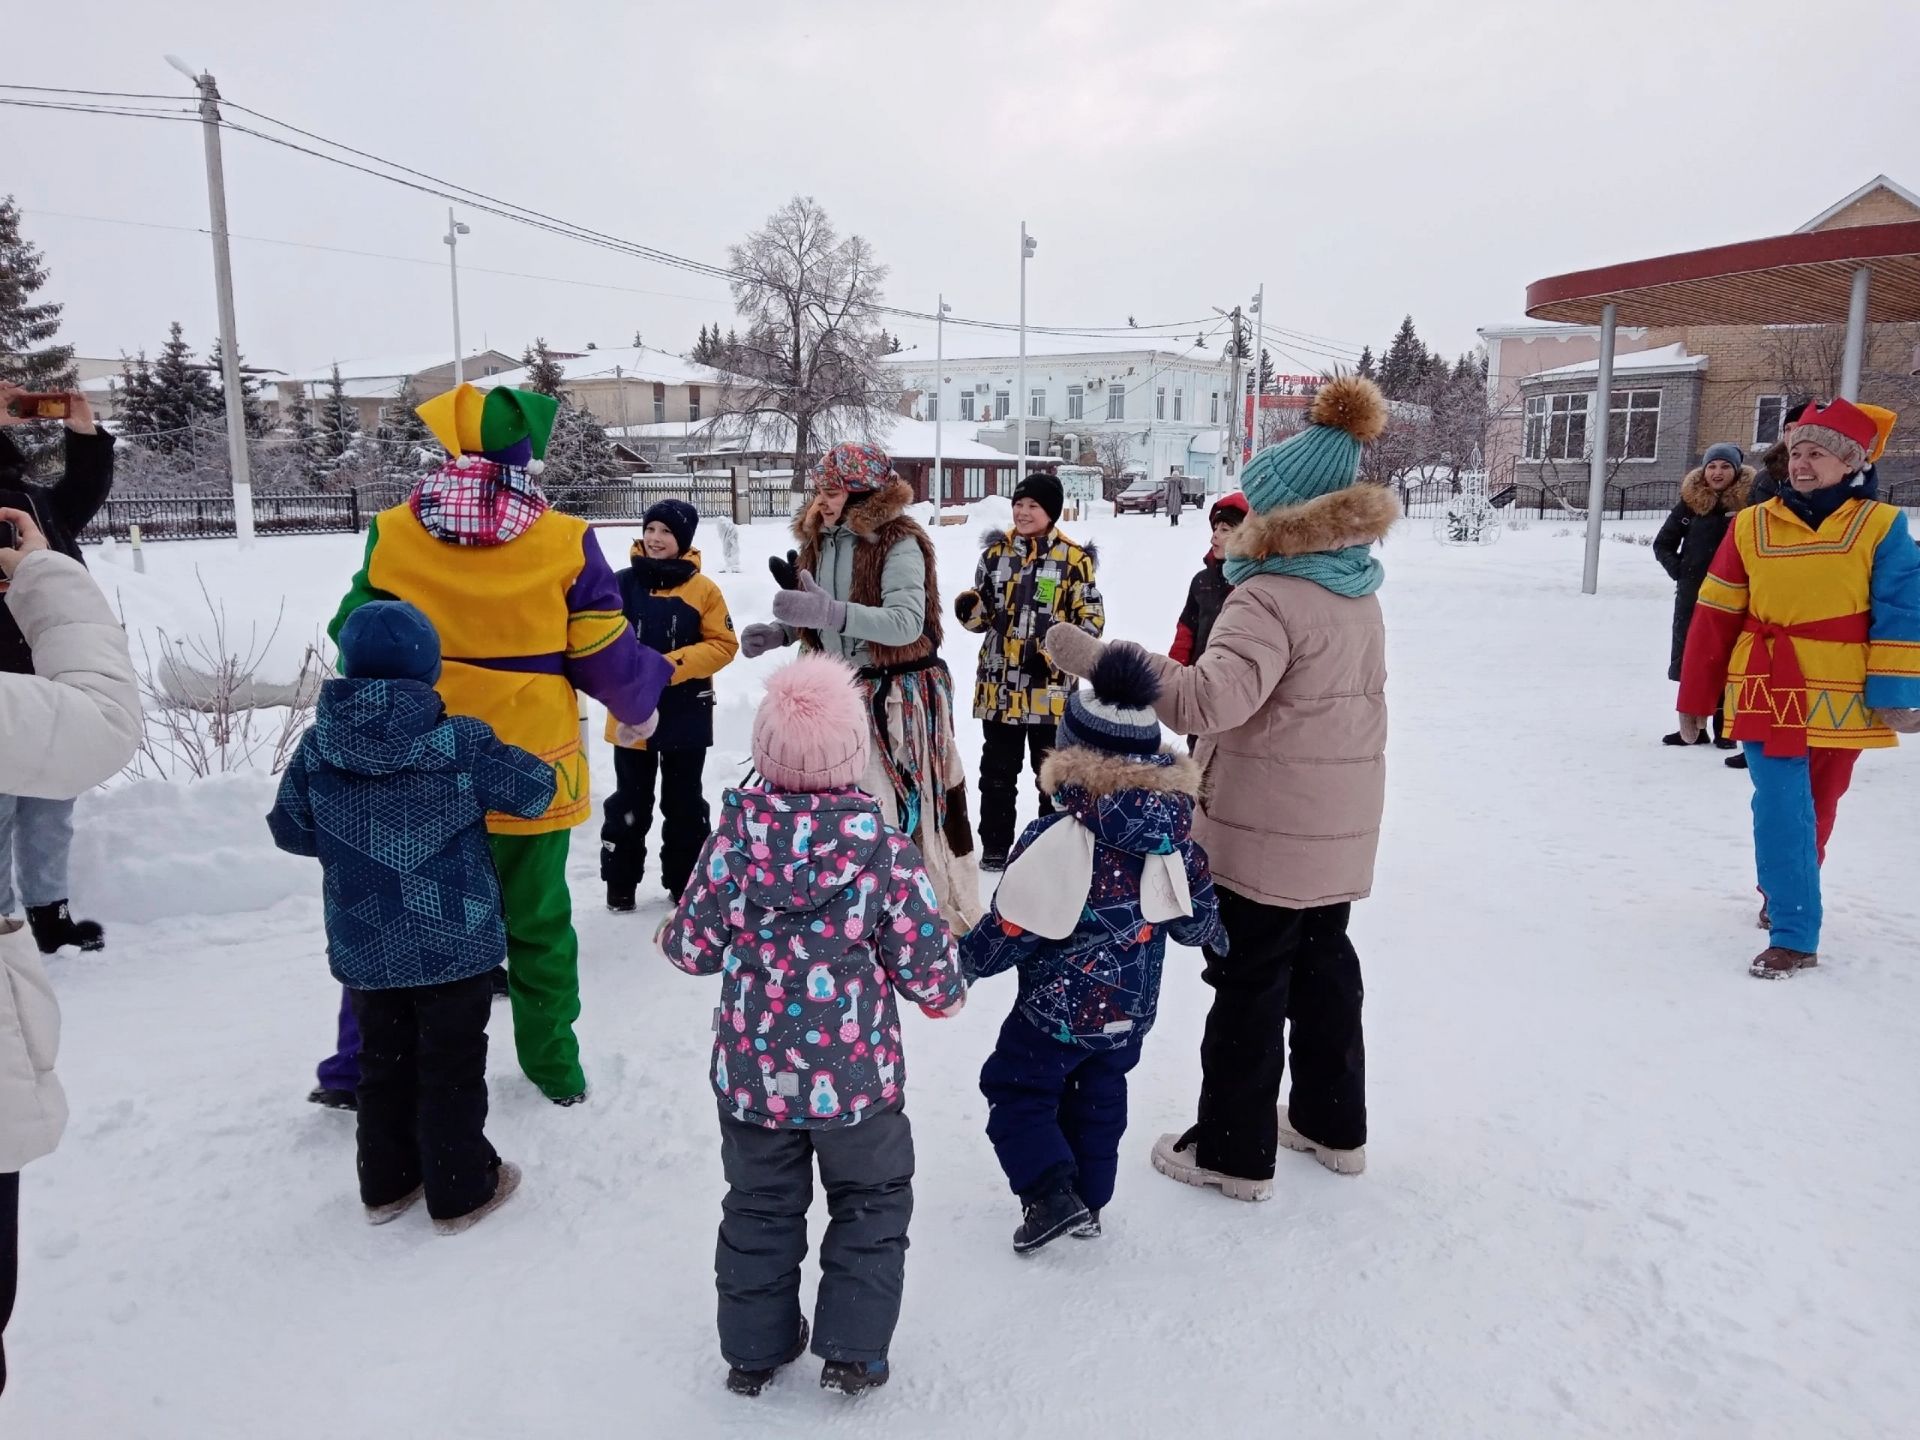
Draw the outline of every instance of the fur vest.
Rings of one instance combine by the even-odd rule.
[[[937,655],[943,639],[936,558],[930,538],[920,525],[904,513],[914,499],[913,489],[897,477],[886,488],[852,505],[844,520],[858,539],[851,592],[842,598],[853,605],[876,606],[882,602],[882,579],[887,556],[899,542],[911,538],[920,548],[926,571],[926,602],[924,628],[920,639],[902,647],[867,643],[875,667],[883,669],[901,668]],[[793,524],[793,534],[799,542],[799,566],[817,574],[823,526],[816,501],[810,503]],[[820,648],[819,634],[806,630],[801,640],[812,649]]]

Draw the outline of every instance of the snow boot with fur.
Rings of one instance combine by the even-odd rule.
[[[1228,1198],[1251,1202],[1267,1201],[1272,1197],[1272,1178],[1260,1179],[1234,1176],[1202,1167],[1197,1158],[1197,1143],[1191,1130],[1184,1135],[1163,1134],[1153,1147],[1150,1159],[1155,1169],[1172,1179],[1191,1186],[1217,1188]]]
[[[396,1200],[383,1205],[369,1205],[364,1207],[368,1224],[376,1226],[385,1225],[404,1214],[423,1198],[424,1190],[423,1184]]]
[[[1756,978],[1775,980],[1790,978],[1800,970],[1814,967],[1818,964],[1817,954],[1772,945],[1752,961],[1748,973]]]
[[[810,1329],[807,1319],[802,1315],[797,1337],[789,1352],[772,1366],[760,1369],[747,1369],[731,1365],[726,1380],[726,1386],[731,1393],[747,1397],[757,1397],[783,1368],[797,1360],[805,1353],[810,1339]]]
[[[496,1188],[492,1196],[474,1209],[462,1215],[433,1221],[435,1231],[444,1236],[457,1235],[471,1228],[503,1205],[518,1189],[522,1176],[521,1168],[510,1162],[502,1161],[498,1167]]]
[[[1359,1175],[1365,1171],[1365,1148],[1339,1149],[1320,1145],[1301,1134],[1291,1126],[1289,1113],[1283,1110],[1278,1113],[1278,1143],[1289,1150],[1312,1155],[1322,1166],[1337,1174],[1346,1175]]]
[[[104,928],[93,920],[74,921],[67,900],[62,900],[45,906],[28,906],[26,913],[36,944],[42,955],[53,955],[66,946],[76,947],[83,952],[96,952],[104,950]]]
[[[820,1382],[822,1388],[853,1396],[885,1385],[891,1377],[887,1360],[868,1362],[828,1361],[823,1367]]]

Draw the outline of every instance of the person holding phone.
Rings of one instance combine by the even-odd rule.
[[[16,426],[48,423],[19,413],[47,409],[46,396],[35,395],[33,406],[22,402],[30,392],[0,381],[0,505],[31,516],[48,549],[80,562],[79,536],[103,504],[112,486],[114,437],[97,425],[85,395],[75,390],[52,398],[64,400],[64,455],[60,478],[46,485],[34,482],[27,457],[9,432]],[[68,868],[72,837],[73,798],[39,798],[0,793],[0,926],[19,915],[21,905],[40,952],[51,955],[68,946],[95,952],[105,947],[104,929],[95,921],[73,919],[68,903]],[[33,675],[35,667],[32,648],[8,605],[4,585],[0,583],[0,674]]]

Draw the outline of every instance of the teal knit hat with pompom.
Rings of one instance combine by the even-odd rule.
[[[1350,487],[1357,480],[1364,446],[1384,431],[1388,416],[1386,400],[1374,382],[1359,376],[1340,376],[1318,391],[1309,414],[1308,427],[1261,451],[1245,466],[1241,491],[1257,514],[1307,501]]]

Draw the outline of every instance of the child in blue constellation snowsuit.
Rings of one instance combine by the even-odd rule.
[[[876,801],[855,787],[868,766],[870,725],[851,668],[827,656],[795,660],[771,678],[755,721],[751,751],[765,787],[726,791],[721,818],[660,938],[668,960],[693,975],[724,974],[712,1059],[727,1183],[716,1260],[720,1345],[734,1392],[753,1395],[808,1347],[809,1329],[798,1297],[816,1159],[831,1216],[820,1250],[821,1280],[811,1346],[825,1361],[821,1385],[851,1394],[886,1382],[888,1349],[899,1312],[912,1199],[913,1145],[903,1101],[904,1071],[896,993],[904,993],[933,1018],[959,1010],[966,996],[953,941],[919,851],[910,838],[885,824]]]
[[[1159,688],[1139,645],[1111,644],[1085,688],[1073,692],[1040,780],[1060,810],[1031,824],[1015,850],[989,916],[961,941],[962,968],[970,980],[1018,967],[1019,995],[979,1079],[989,1104],[988,1137],[1025,1212],[1013,1248],[1026,1254],[1069,1232],[1090,1238],[1100,1234],[1100,1214],[1114,1191],[1119,1143],[1126,1126],[1127,1080],[1156,1015],[1166,941],[1223,952],[1227,944],[1206,854],[1189,836],[1201,775],[1194,760],[1165,749],[1153,707]]]

